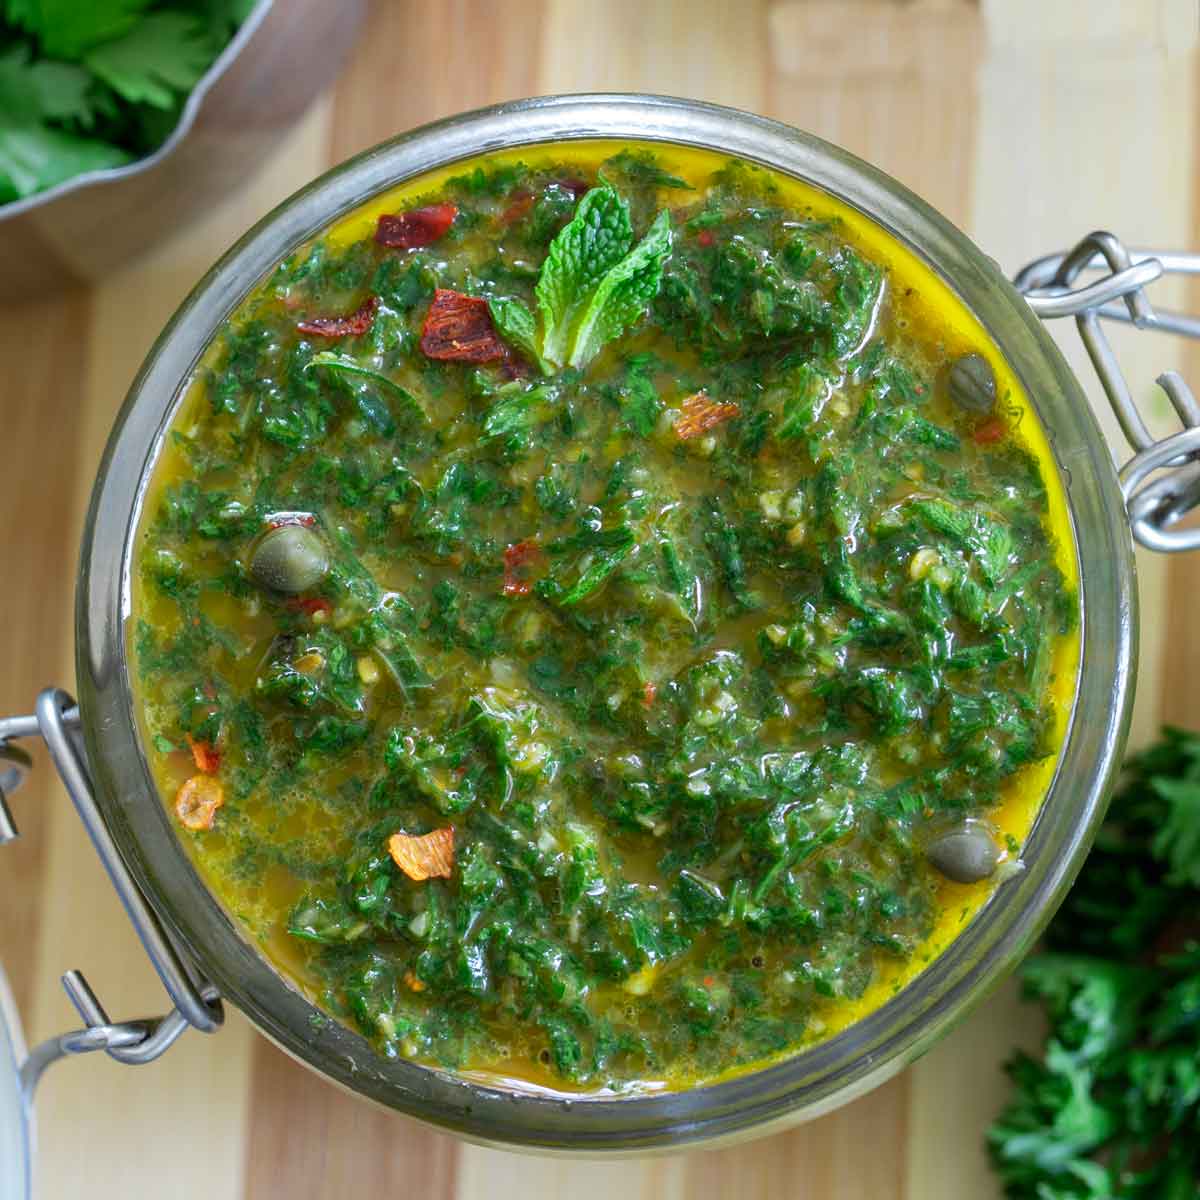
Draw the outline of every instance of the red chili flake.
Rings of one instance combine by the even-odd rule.
[[[506,347],[506,355],[500,364],[500,370],[507,380],[514,380],[528,378],[532,372],[532,366],[525,358],[511,352]]]
[[[652,681],[647,681],[644,686],[643,695],[643,706],[648,709],[652,707],[656,699],[658,689],[656,683]]]
[[[224,792],[220,781],[202,774],[191,777],[183,783],[177,793],[175,810],[180,821],[188,829],[194,831],[205,831],[213,828],[217,810],[224,805]]]
[[[675,424],[675,431],[680,440],[689,440],[738,415],[740,408],[736,403],[718,403],[710,400],[702,390],[685,399],[681,408],[681,416]]]
[[[481,363],[507,358],[507,349],[496,333],[490,314],[487,300],[440,287],[435,293],[423,326],[420,345],[424,355],[435,360]]]
[[[1002,438],[1006,432],[1005,424],[997,418],[993,418],[976,429],[973,434],[973,439],[977,444],[984,445],[994,443]]]
[[[507,596],[522,596],[530,593],[532,586],[532,582],[523,577],[522,571],[540,554],[540,547],[533,540],[524,540],[507,547],[504,553],[504,571],[503,594]]]
[[[705,229],[700,231],[697,236],[697,241],[699,245],[706,248],[712,246],[715,242],[715,235],[709,230]]]
[[[566,179],[556,180],[555,183],[561,188],[572,193],[576,200],[579,199],[590,190],[592,185],[586,181],[576,177],[571,177]]]
[[[285,607],[293,611],[303,612],[311,617],[319,612],[331,613],[333,609],[331,602],[323,597],[292,597],[285,602]]]
[[[714,976],[710,975],[706,975],[703,979],[703,985],[707,988],[712,988],[715,982]]]
[[[326,318],[322,317],[312,318],[298,323],[297,328],[300,332],[328,338],[339,338],[347,336],[360,336],[369,330],[379,305],[378,296],[370,296],[355,312],[347,316]]]
[[[213,744],[207,741],[193,739],[191,735],[187,734],[186,739],[191,751],[197,769],[206,774],[214,774],[219,770],[221,759],[220,753]]]
[[[535,202],[535,197],[533,193],[525,189],[521,189],[514,193],[508,205],[499,217],[500,225],[509,226],[523,219],[531,210]]]
[[[392,835],[387,843],[390,856],[397,866],[413,881],[422,881],[433,877],[449,878],[453,875],[454,855],[454,826],[447,826],[419,836],[400,831]]]
[[[453,203],[442,203],[410,210],[400,214],[379,216],[374,240],[381,245],[394,248],[411,249],[427,246],[439,240],[450,228],[458,214],[458,209]]]

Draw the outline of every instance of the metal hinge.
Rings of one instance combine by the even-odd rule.
[[[33,715],[0,719],[0,845],[18,836],[6,798],[19,785],[30,766],[29,756],[12,742],[18,739],[41,735],[92,842],[174,1007],[162,1017],[113,1023],[80,971],[67,971],[61,978],[65,989],[86,1027],[49,1039],[34,1047],[21,1067],[22,1088],[28,1103],[44,1069],[61,1057],[101,1050],[117,1061],[135,1066],[160,1057],[189,1026],[213,1033],[223,1024],[223,1006],[214,986],[189,967],[168,936],[124,864],[97,807],[82,744],[79,710],[64,691],[52,688],[41,692]]]
[[[1129,251],[1115,235],[1103,231],[1091,233],[1068,252],[1049,255],[1026,265],[1013,280],[1039,318],[1046,320],[1074,316],[1085,348],[1134,455],[1120,470],[1119,477],[1134,538],[1149,549],[1170,552],[1200,548],[1200,528],[1174,531],[1172,527],[1200,503],[1200,406],[1184,379],[1175,371],[1166,371],[1155,380],[1169,400],[1184,429],[1157,442],[1147,428],[1101,324],[1102,318],[1131,323],[1137,328],[1200,338],[1200,318],[1153,309],[1144,288],[1166,274],[1200,275],[1200,254],[1152,251]],[[1101,279],[1076,287],[1082,271],[1107,270]]]

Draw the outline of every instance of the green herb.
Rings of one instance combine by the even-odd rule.
[[[662,408],[660,399],[651,377],[658,364],[653,355],[633,355],[626,361],[626,381],[618,396],[618,401],[623,418],[630,429],[641,437],[648,437],[653,431]]]
[[[119,166],[153,151],[176,126],[185,99],[253,7],[251,0],[92,0],[6,0],[0,20],[0,128],[0,204],[37,193],[83,173]]]
[[[659,290],[663,264],[671,251],[672,233],[668,212],[662,211],[657,215],[644,239],[603,277],[583,311],[575,331],[569,361],[570,366],[581,367],[590,361],[606,343],[615,339],[637,320]]]
[[[1042,1002],[1051,1027],[1041,1058],[1019,1054],[1007,1066],[1016,1094],[988,1133],[991,1154],[1008,1196],[1021,1200],[1193,1199],[1200,1180],[1200,905],[1200,735],[1169,728],[1162,743],[1135,757],[1076,885],[1047,933],[1049,948],[1030,959],[1022,969],[1026,995]]]
[[[565,364],[570,356],[571,336],[577,314],[605,274],[623,258],[633,241],[627,205],[612,187],[593,188],[580,200],[573,218],[554,238],[540,272],[535,291],[542,324],[542,354],[556,365]]]
[[[350,356],[331,351],[322,351],[313,356],[305,369],[320,367],[337,374],[359,377],[368,380],[387,394],[399,400],[407,407],[423,415],[420,404],[408,391],[381,373],[365,366]]]
[[[535,317],[528,307],[519,300],[508,298],[492,298],[489,302],[489,310],[498,333],[505,339],[532,359],[546,373],[550,373],[550,368],[539,352]]]
[[[177,95],[189,91],[201,77],[211,61],[211,49],[206,29],[197,21],[183,12],[164,11],[149,14],[120,38],[100,44],[84,54],[84,64],[121,97],[132,104],[145,103],[155,108],[170,109]]]
[[[633,236],[627,203],[612,187],[595,187],[582,198],[572,219],[554,238],[540,272],[535,291],[541,320],[541,357],[555,365],[581,367],[591,360],[605,343],[618,336],[637,319],[659,289],[663,264],[671,252],[672,236],[669,217],[665,211],[658,215],[644,239],[631,250]]]

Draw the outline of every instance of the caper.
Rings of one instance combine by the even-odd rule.
[[[310,590],[323,579],[329,568],[328,556],[322,539],[313,529],[299,524],[285,524],[271,529],[262,536],[253,551],[250,564],[250,574],[259,585],[280,592],[296,594]]]
[[[929,861],[941,874],[958,883],[972,883],[988,878],[995,872],[999,857],[998,847],[985,829],[977,825],[966,825],[942,835],[927,846],[926,855]]]
[[[985,358],[978,353],[970,353],[957,358],[950,367],[948,384],[951,397],[960,408],[970,412],[982,414],[992,413],[996,402],[996,382],[993,370]]]

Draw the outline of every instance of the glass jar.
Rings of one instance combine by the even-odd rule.
[[[188,1024],[210,1032],[221,1024],[220,995],[235,1004],[271,1039],[324,1076],[373,1101],[482,1143],[548,1152],[629,1153],[732,1140],[819,1115],[881,1083],[930,1046],[1007,974],[1030,947],[1069,887],[1097,828],[1121,756],[1130,718],[1136,649],[1136,611],[1130,516],[1143,539],[1181,537],[1163,530],[1184,508],[1180,490],[1145,483],[1147,454],[1160,466],[1199,449],[1194,428],[1159,446],[1142,445],[1124,489],[1083,392],[1033,309],[1094,320],[1096,304],[1139,292],[1157,260],[1109,260],[1110,277],[1090,291],[1071,284],[1103,244],[1035,264],[1027,283],[1043,295],[1028,301],[960,231],[889,177],[828,143],[771,120],[695,102],[630,94],[542,98],[499,106],[426,126],[361,155],[303,189],[252,228],[195,287],[151,349],[117,420],[97,479],[84,537],[77,601],[78,710],[62,692],[43,693],[36,717],[0,721],[0,754],[7,738],[41,732],[176,1007],[160,1024],[111,1024],[82,977],[70,972],[64,981],[98,1044],[123,1061],[144,1061],[162,1051]],[[488,1086],[409,1061],[383,1061],[360,1035],[326,1018],[265,960],[204,885],[180,843],[152,781],[136,728],[125,639],[132,540],[150,473],[188,379],[219,326],[280,259],[333,221],[389,187],[441,166],[499,149],[600,138],[667,142],[725,152],[799,178],[860,211],[909,248],[946,282],[986,329],[1027,392],[1049,439],[1068,501],[1081,578],[1081,664],[1077,696],[1052,784],[1022,854],[1023,869],[1006,880],[947,950],[894,998],[844,1031],[783,1061],[689,1090],[648,1095],[571,1097]]]

